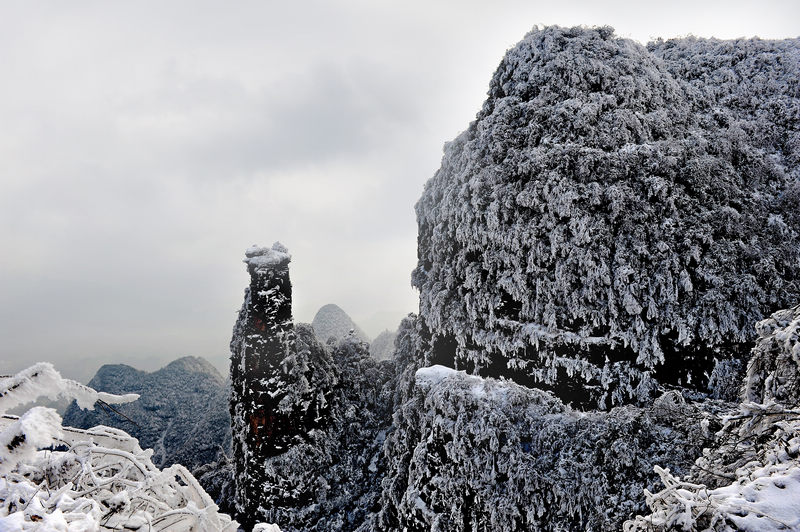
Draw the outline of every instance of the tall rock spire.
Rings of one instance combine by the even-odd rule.
[[[265,480],[264,466],[266,459],[282,451],[298,430],[294,412],[281,403],[287,394],[287,382],[281,378],[284,359],[295,351],[295,339],[291,305],[291,284],[289,276],[289,263],[291,258],[286,247],[277,242],[270,248],[253,246],[247,250],[245,259],[250,277],[250,285],[245,291],[244,302],[234,329],[231,344],[231,396],[230,401],[236,481],[236,506],[240,516],[256,520]]]

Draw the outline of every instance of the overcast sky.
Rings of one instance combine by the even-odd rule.
[[[102,362],[122,362],[152,370],[181,355],[200,355],[224,367],[231,332],[248,278],[242,259],[247,246],[281,241],[291,250],[295,319],[310,322],[319,306],[336,302],[371,335],[396,326],[403,315],[418,308],[409,278],[415,264],[416,226],[413,208],[425,182],[438,168],[443,143],[465,129],[483,102],[490,77],[504,53],[535,24],[613,25],[619,35],[645,42],[654,37],[698,36],[782,38],[800,36],[800,2],[602,2],[334,1],[319,2],[2,2],[0,9],[0,375],[42,360],[52,361],[66,376],[87,379]]]

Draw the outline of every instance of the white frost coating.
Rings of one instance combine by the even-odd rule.
[[[254,245],[247,249],[245,253],[247,257],[242,261],[257,268],[272,268],[290,263],[291,257],[287,248],[279,242],[275,242],[271,248],[261,247]]]
[[[0,530],[76,531],[119,530],[141,530],[234,532],[239,525],[227,515],[219,513],[216,505],[187,469],[177,464],[161,471],[151,462],[152,450],[141,450],[136,439],[119,430],[99,426],[87,431],[61,426],[61,419],[53,409],[35,406],[21,417],[0,416]],[[10,378],[3,379],[2,398],[5,404],[23,404],[33,398],[51,395],[37,386],[48,385],[69,397],[79,397],[85,405],[92,397],[118,402],[120,398],[109,394],[101,395],[88,388],[61,378],[50,364],[38,364]],[[275,532],[278,528],[265,525],[261,530]],[[40,450],[67,447],[66,451]]]
[[[490,84],[488,98],[472,124],[445,148],[441,167],[428,183],[416,207],[418,226],[418,261],[411,283],[420,290],[420,315],[433,335],[457,344],[454,358],[468,366],[500,368],[514,357],[527,362],[525,372],[551,386],[562,372],[554,355],[584,360],[596,369],[578,375],[570,389],[587,389],[585,404],[648,403],[657,386],[617,387],[617,382],[687,385],[702,392],[713,367],[705,353],[722,346],[754,342],[752,323],[777,306],[791,306],[800,296],[800,184],[797,164],[800,154],[798,121],[789,119],[800,112],[799,39],[781,41],[690,39],[652,43],[646,47],[614,36],[612,28],[549,28],[533,30],[503,58]],[[607,364],[602,355],[605,346],[619,346]],[[597,376],[611,372],[616,376],[601,382]]]
[[[4,427],[0,424],[0,474],[6,474],[23,462],[31,460],[36,454],[39,448],[50,446],[56,439],[61,437],[60,417],[54,409],[41,407],[34,407],[17,420]]]
[[[103,401],[110,404],[121,404],[131,402],[139,398],[138,394],[115,395],[103,392],[98,392],[73,380],[63,378],[53,367],[50,363],[40,362],[20,372],[13,376],[0,379],[0,415],[18,406],[32,402],[41,397],[46,397],[52,400],[60,398],[74,399],[80,408],[87,409],[93,409],[93,405],[98,401]]]

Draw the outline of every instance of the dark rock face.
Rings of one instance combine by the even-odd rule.
[[[505,56],[491,81],[488,98],[470,128],[446,146],[441,168],[427,184],[416,207],[418,223],[418,264],[411,281],[420,291],[420,315],[434,336],[433,346],[442,362],[485,375],[510,377],[524,384],[550,388],[567,402],[588,407],[650,402],[662,383],[705,391],[717,358],[745,358],[755,339],[753,324],[762,316],[800,300],[800,199],[798,121],[786,118],[800,114],[797,50],[800,41],[670,41],[645,47],[614,36],[612,29],[554,28],[533,31]]]
[[[313,438],[312,432],[327,423],[330,390],[336,381],[330,354],[304,329],[300,335],[292,323],[291,284],[289,277],[290,256],[285,247],[276,242],[271,248],[253,247],[247,250],[245,259],[251,279],[231,340],[231,390],[230,405],[233,439],[233,455],[237,518],[245,526],[252,526],[254,522],[267,519],[268,502],[272,496],[291,497],[285,485],[266,471],[269,458],[283,454],[292,446]]]
[[[320,343],[311,326],[291,322],[291,287],[289,277],[289,255],[283,246],[276,244],[271,248],[250,248],[245,259],[252,279],[231,341],[231,408],[233,428],[233,463],[237,520],[249,529],[256,521],[275,522],[285,531],[336,530],[368,530],[377,511],[384,469],[382,451],[385,435],[391,423],[393,363],[379,363],[370,357],[368,345],[353,334],[327,346]],[[225,481],[216,480],[222,492]]]
[[[69,406],[63,417],[65,426],[88,428],[101,424],[122,429],[138,439],[142,447],[154,449],[153,462],[161,468],[178,462],[191,470],[218,459],[222,451],[230,451],[230,421],[227,406],[227,391],[224,380],[213,366],[202,358],[185,356],[152,373],[137,370],[127,365],[103,365],[88,385],[97,390],[116,394],[135,393],[141,394],[139,400],[114,407],[121,415],[98,406],[93,410],[82,410],[74,403]]]

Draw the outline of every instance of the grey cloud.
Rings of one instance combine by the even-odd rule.
[[[357,0],[341,2],[283,3],[141,2],[125,4],[4,3],[0,8],[0,61],[4,66],[0,102],[0,373],[36,360],[50,360],[74,375],[105,360],[156,364],[187,353],[223,360],[247,275],[240,257],[248,245],[282,240],[292,251],[296,319],[310,321],[319,306],[333,301],[372,328],[394,327],[398,318],[417,307],[408,279],[415,262],[416,226],[412,207],[439,164],[442,144],[467,126],[482,102],[491,73],[504,52],[535,23],[612,23],[622,33],[670,35],[668,16],[631,19],[620,3],[608,6],[603,21],[585,20],[583,4],[441,2],[384,4]],[[780,28],[752,18],[753,31],[770,38],[769,29],[782,33],[798,8],[776,3],[783,14]],[[738,22],[721,12],[709,34]],[[682,20],[671,20],[671,34],[691,32]]]

